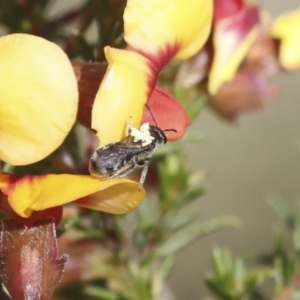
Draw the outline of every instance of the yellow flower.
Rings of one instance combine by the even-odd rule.
[[[145,194],[144,189],[139,189],[135,182],[125,179],[118,179],[102,181],[95,177],[86,175],[73,175],[65,174],[57,175],[53,174],[45,175],[34,175],[20,176],[3,173],[0,172],[0,188],[7,197],[8,202],[13,209],[19,216],[27,218],[35,211],[39,211],[58,206],[75,201],[79,205],[96,210],[118,214],[127,212],[133,209],[144,198]]]
[[[271,32],[272,37],[279,40],[279,61],[283,68],[289,70],[300,69],[300,43],[299,39],[300,25],[300,9],[292,12],[285,14],[277,18],[274,23],[272,27]]]
[[[124,135],[125,125],[128,117],[132,116],[133,127],[139,127],[143,115],[145,104],[153,90],[160,72],[170,59],[185,59],[193,55],[200,50],[207,38],[211,27],[213,0],[193,0],[189,1],[181,0],[128,0],[124,15],[124,37],[129,50],[122,50],[106,47],[105,53],[109,66],[96,97],[92,113],[92,127],[96,130],[102,146],[108,143],[120,140]],[[111,105],[112,101],[116,105]],[[106,130],[107,126],[110,130]]]
[[[158,75],[171,58],[184,59],[196,53],[203,45],[210,31],[212,12],[212,0],[192,0],[187,3],[185,0],[128,0],[124,15],[125,37],[129,50],[123,50],[106,47],[105,52],[109,65],[96,97],[92,114],[92,126],[96,131],[102,146],[110,142],[115,142],[124,137],[126,124],[128,117],[132,116],[132,122],[135,127],[139,127],[142,119],[145,105],[156,83]],[[102,181],[92,176],[69,175],[65,174],[59,175],[50,174],[46,175],[19,176],[0,173],[0,188],[15,212],[20,216],[27,218],[34,212],[62,205],[73,201],[82,206],[111,213],[125,213],[135,208],[145,196],[145,190],[140,188],[138,183],[125,179],[115,179]],[[47,115],[52,114],[52,120],[58,120],[50,125],[59,129],[64,118],[68,116],[68,112],[57,113],[63,100],[60,98],[50,107],[37,106],[37,115],[40,109],[42,114],[45,110]],[[49,99],[48,91],[57,83],[56,70],[50,77],[53,81],[46,84],[39,99]],[[39,126],[37,119],[31,119],[22,120],[32,129]],[[45,62],[39,58],[36,62],[28,62],[36,65],[37,69]],[[39,151],[38,144],[32,144],[28,151]],[[24,80],[23,85],[33,85],[28,75]],[[72,111],[75,115],[77,102],[73,101]],[[20,115],[19,110],[15,115],[16,123]],[[28,102],[23,105],[23,111],[27,108]],[[49,68],[55,70],[56,66],[51,64]],[[74,74],[64,76],[74,78]],[[60,91],[65,89],[60,85]],[[53,53],[48,53],[49,58]],[[20,97],[21,91],[16,97]],[[46,146],[49,141],[45,140]],[[55,149],[54,146],[49,153]],[[25,51],[20,48],[20,52]]]

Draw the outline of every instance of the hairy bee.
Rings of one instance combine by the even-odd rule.
[[[108,144],[105,146],[95,151],[92,155],[90,161],[90,173],[102,179],[108,179],[124,177],[137,167],[143,167],[139,183],[141,187],[143,186],[148,170],[148,165],[153,154],[158,147],[165,144],[167,141],[164,131],[176,131],[173,129],[169,129],[163,130],[156,126],[150,125],[148,122],[141,125],[140,129],[132,127],[129,118],[127,126],[127,130],[128,134],[126,138],[118,142]]]

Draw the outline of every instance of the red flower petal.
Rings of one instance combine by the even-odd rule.
[[[187,126],[190,126],[190,121],[185,111],[179,102],[168,92],[160,87],[156,86],[151,95],[147,103],[151,111],[151,114],[148,109],[146,109],[142,120],[142,123],[148,122],[152,125],[157,126],[162,129],[174,129],[178,132],[166,131],[165,133],[169,141],[173,141],[181,138],[185,134]],[[152,112],[153,117],[151,115]],[[155,120],[153,120],[154,116]]]
[[[77,62],[73,62],[72,64],[77,79],[79,91],[79,107],[77,116],[77,120],[86,127],[91,128],[91,115],[93,104],[101,82],[105,74],[108,65],[105,63],[93,63]]]
[[[220,0],[214,0],[214,22],[218,21],[221,19],[234,15],[244,6],[245,6],[245,3],[243,3],[243,0],[226,0],[228,1]]]
[[[210,70],[208,87],[210,95],[215,95],[224,82],[233,80],[238,68],[245,57],[250,48],[258,37],[260,30],[260,24],[259,11],[257,6],[250,5],[245,2],[235,13],[231,12],[230,16],[224,17],[227,15],[225,12],[223,17],[214,21],[213,41],[214,51],[213,63]],[[221,13],[218,11],[219,18]]]

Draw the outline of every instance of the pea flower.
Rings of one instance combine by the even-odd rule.
[[[230,121],[236,121],[238,117],[241,113],[257,110],[264,110],[267,106],[266,99],[272,97],[277,94],[277,89],[268,83],[267,78],[276,73],[278,69],[273,57],[273,43],[269,35],[269,25],[266,21],[267,18],[261,18],[259,12],[259,7],[253,2],[246,0],[230,0],[226,1],[214,0],[214,5],[213,26],[210,37],[202,50],[190,59],[182,64],[177,75],[177,80],[179,84],[185,88],[197,85],[202,90],[207,91],[208,100],[207,102],[210,108],[220,116]]]
[[[213,45],[215,53],[209,75],[208,91],[212,94],[216,94],[222,83],[233,79],[239,66],[250,48],[259,35],[259,12],[258,7],[244,0],[233,0],[225,2],[221,0],[214,0],[215,5],[214,14]]]
[[[245,64],[243,68],[239,70],[233,80],[223,84],[219,92],[215,95],[209,98],[209,106],[220,116],[231,122],[235,122],[241,113],[258,110],[262,111],[267,108],[267,99],[276,96],[279,90],[265,79],[270,76],[273,71],[263,67],[264,66],[251,66],[251,64]]]
[[[1,123],[0,130],[0,156],[3,161],[15,165],[24,165],[40,160],[55,150],[62,142],[75,122],[76,118],[78,99],[78,91],[76,79],[71,63],[61,49],[56,45],[41,38],[29,35],[19,34],[14,34],[0,38],[1,53],[0,58],[1,69],[0,106]],[[83,201],[87,207],[118,213],[125,212],[134,208],[130,201],[136,202],[136,195],[143,197],[144,191],[137,192],[133,187],[134,183],[124,179],[105,182],[91,176],[77,176],[65,174],[59,174],[20,176],[0,172],[0,188],[14,212],[22,218],[28,218],[36,211],[43,211],[53,207],[57,207],[92,194],[93,198]],[[116,186],[126,183],[126,192],[119,194],[110,190],[110,186]],[[7,214],[12,215],[10,211],[3,209]],[[111,204],[112,197],[116,203]],[[107,191],[101,193],[102,189]]]
[[[170,93],[164,89],[156,85],[148,100],[147,104],[150,110],[145,108],[141,124],[147,122],[152,125],[158,126],[163,129],[170,128],[175,129],[175,131],[168,131],[164,133],[169,141],[174,141],[180,139],[185,134],[187,126],[190,125],[190,121],[184,109],[175,97]],[[73,65],[76,76],[79,83],[80,94],[79,95],[79,108],[77,118],[80,124],[81,124],[88,128],[91,128],[91,114],[96,95],[99,88],[99,82],[101,82],[107,69],[107,64],[103,63],[96,63],[74,62]],[[152,113],[151,116],[150,109]],[[153,118],[154,115],[155,121]]]
[[[275,20],[271,29],[271,34],[274,39],[278,41],[279,45],[278,57],[280,65],[287,70],[294,70],[300,68],[300,44],[299,40],[300,20],[300,9],[294,11],[280,16]]]
[[[3,267],[0,276],[6,287],[14,299],[49,299],[59,281],[67,256],[57,258],[57,247],[54,230],[61,217],[62,205],[73,202],[84,207],[116,214],[128,212],[136,207],[145,196],[145,190],[139,187],[139,183],[123,178],[108,180],[102,180],[90,175],[53,174],[24,176],[9,174],[0,171],[0,209],[7,214],[9,220],[4,220],[0,246]],[[156,92],[155,85],[160,72],[171,58],[184,59],[196,53],[203,45],[209,33],[212,13],[212,0],[195,0],[187,2],[183,0],[168,1],[164,0],[128,0],[124,15],[125,39],[128,44],[128,51],[106,47],[105,52],[109,65],[96,96],[92,113],[92,127],[97,133],[101,146],[111,142],[119,141],[124,135],[127,119],[131,116],[134,127],[139,127],[143,117],[145,104],[151,96],[155,107],[159,104],[156,95],[161,94],[164,98],[171,99],[167,93]],[[44,158],[55,150],[62,142],[75,122],[78,104],[78,92],[77,79],[70,63],[59,47],[41,38],[28,35],[18,34],[0,38],[0,75],[2,80],[0,90],[0,159],[12,165],[26,165]]]
[[[118,141],[124,136],[127,119],[132,116],[133,127],[139,127],[142,120],[145,104],[152,93],[159,74],[163,68],[171,58],[184,59],[196,53],[203,45],[209,33],[212,13],[212,1],[190,1],[188,5],[184,0],[174,0],[171,6],[169,1],[147,1],[129,0],[124,13],[125,39],[128,44],[128,50],[123,50],[106,47],[105,52],[109,64],[95,99],[92,114],[92,126],[96,131],[102,146],[108,143]],[[73,202],[88,208],[116,214],[128,212],[138,205],[145,195],[144,189],[139,189],[138,183],[124,178],[102,181],[95,177],[86,175],[55,174],[22,176],[8,174],[1,172],[0,177],[0,188],[14,211],[23,218],[27,218],[37,211],[41,211]],[[57,115],[56,111],[61,109],[62,101],[57,100],[52,108],[55,121],[54,127],[59,128],[61,120],[70,114],[68,111]],[[43,87],[43,91],[46,95],[57,82],[55,67],[51,63],[50,68],[53,72],[47,83]],[[40,110],[47,113],[52,111],[43,105],[45,97],[41,96],[32,103],[32,109],[38,114]],[[25,136],[30,140],[35,140],[33,130],[40,124],[30,117],[25,120],[21,119],[23,123],[30,123],[31,131],[27,131]],[[17,71],[16,57],[12,56],[7,51],[9,66],[13,73],[6,74],[7,78],[12,78]],[[42,65],[48,58],[41,60],[26,60],[25,66],[34,64],[42,72]],[[64,82],[62,90],[76,90],[76,85],[71,87]],[[24,85],[30,86],[29,76],[23,76]],[[74,101],[72,111],[74,116],[76,112],[76,102]],[[15,120],[19,120],[20,110],[16,110]],[[29,153],[39,145],[33,143]],[[193,17],[197,22],[190,22]],[[47,154],[55,149],[54,146]],[[74,79],[74,74],[69,75]],[[53,99],[53,95],[47,96]]]
[[[170,59],[185,59],[193,55],[202,47],[206,40],[210,30],[212,14],[212,1],[192,1],[186,2],[181,0],[169,1],[144,1],[134,0],[128,1],[124,16],[124,38],[127,43],[128,50],[122,50],[106,47],[105,53],[109,66],[96,97],[92,113],[92,128],[96,129],[101,145],[121,139],[124,133],[124,129],[128,116],[132,116],[133,127],[139,127],[142,119],[145,105],[155,86],[159,74]],[[104,129],[109,123],[110,132]],[[116,106],[109,105],[113,100]]]
[[[247,53],[259,35],[260,29],[259,10],[257,6],[249,1],[245,0],[229,0],[225,1],[219,0],[214,0],[213,21],[212,31],[206,44],[196,55],[182,65],[177,76],[177,80],[183,87],[189,87],[201,82],[204,78],[208,77],[206,89],[209,95],[216,95],[224,82],[232,81]]]

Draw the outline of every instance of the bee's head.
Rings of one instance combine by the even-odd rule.
[[[167,141],[166,135],[164,134],[163,130],[162,130],[156,126],[150,125],[150,133],[154,138],[155,143],[159,145],[162,145],[166,143]]]
[[[160,145],[166,144],[167,140],[167,138],[164,132],[165,131],[171,131],[176,132],[176,130],[174,129],[167,129],[163,130],[156,126],[150,125],[150,135],[154,137],[157,144]]]
[[[149,112],[150,113],[155,124],[155,126],[151,125],[149,130],[151,135],[152,136],[154,137],[156,142],[158,145],[162,145],[166,143],[167,142],[167,138],[164,132],[167,131],[177,132],[177,130],[173,129],[165,129],[163,130],[159,128],[157,123],[148,104],[145,104]]]

